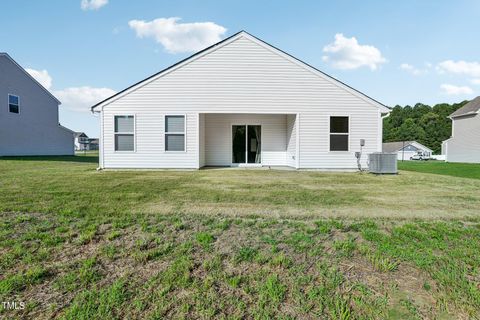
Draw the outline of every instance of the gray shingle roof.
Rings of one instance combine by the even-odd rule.
[[[74,132],[74,137],[79,137],[83,136],[84,137],[89,137],[83,132]]]
[[[480,108],[480,96],[474,99],[450,115],[450,117],[455,117],[472,114],[479,112]]]
[[[408,141],[402,142],[404,141],[400,141],[398,142],[391,142],[383,143],[382,148],[383,152],[396,152],[400,150],[404,145],[405,147],[407,146],[413,142],[414,141]]]

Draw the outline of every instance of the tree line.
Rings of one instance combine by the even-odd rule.
[[[470,101],[463,101],[459,103],[451,104],[445,103],[437,104],[432,107],[426,104],[418,103],[412,107],[408,105],[403,107],[399,105],[395,106],[388,117],[384,119],[383,128],[383,142],[406,141],[416,141],[428,147],[438,154],[441,152],[441,142],[451,137],[451,121],[448,117],[449,115]]]

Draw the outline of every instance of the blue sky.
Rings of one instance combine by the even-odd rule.
[[[89,107],[98,100],[126,87],[188,56],[201,47],[240,31],[245,30],[390,106],[401,104],[456,102],[480,95],[480,1],[241,1],[67,0],[36,1],[2,0],[0,7],[0,51],[8,52],[19,64],[26,68],[62,101],[60,120],[62,124],[76,131],[84,131],[91,136],[97,136],[99,131],[98,120],[89,113]]]

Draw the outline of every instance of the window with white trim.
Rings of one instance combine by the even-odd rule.
[[[114,129],[115,151],[135,151],[135,141],[134,132],[135,128],[134,121],[134,115],[120,115],[114,117]]]
[[[185,115],[165,115],[165,151],[185,151]]]
[[[15,95],[8,94],[9,112],[14,113],[19,113],[19,97]]]
[[[330,116],[330,151],[349,151],[349,116]]]

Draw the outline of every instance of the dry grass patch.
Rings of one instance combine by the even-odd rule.
[[[220,170],[180,171],[115,171],[95,172],[95,157],[51,157],[45,158],[0,159],[0,175],[4,192],[0,193],[0,212],[47,212],[65,214],[79,214],[89,215],[101,212],[106,215],[115,215],[133,212],[138,213],[162,213],[183,212],[203,214],[227,214],[232,216],[265,215],[272,217],[383,217],[408,218],[478,218],[480,201],[480,180],[403,171],[397,176],[377,176],[365,173],[346,173],[303,171],[263,170]],[[89,234],[85,234],[83,240],[88,241]]]
[[[205,318],[260,319],[272,318],[339,319],[436,318],[442,317],[478,318],[480,307],[480,228],[478,212],[480,180],[468,179],[403,171],[399,176],[379,176],[355,173],[331,173],[264,170],[134,171],[95,172],[95,163],[86,158],[20,158],[0,161],[0,213],[0,301],[21,301],[27,303],[24,310],[0,310],[0,317],[12,318],[111,319]]]
[[[308,220],[194,215],[190,214],[140,215],[135,214],[119,217],[88,217],[30,214],[22,215],[20,229],[14,221],[9,221],[10,214],[3,214],[0,246],[8,256],[15,257],[16,265],[9,265],[7,259],[2,257],[3,272],[0,278],[0,299],[27,301],[28,307],[22,311],[1,311],[5,316],[37,318],[165,318],[274,318],[279,316],[310,319],[321,318],[370,318],[379,319],[405,317],[435,318],[444,315],[470,317],[478,316],[479,292],[474,285],[479,261],[474,252],[480,248],[480,227],[478,223],[438,222],[419,221],[415,222],[323,219]],[[96,232],[89,242],[77,241],[90,228],[88,222],[94,222]],[[39,246],[48,249],[48,255],[37,256]],[[428,230],[433,238],[421,235]],[[451,264],[447,270],[442,263],[447,261]],[[452,246],[456,249],[433,251]],[[15,246],[22,246],[22,251],[15,251]],[[14,287],[7,287],[15,278]],[[395,261],[395,267],[387,267]]]

